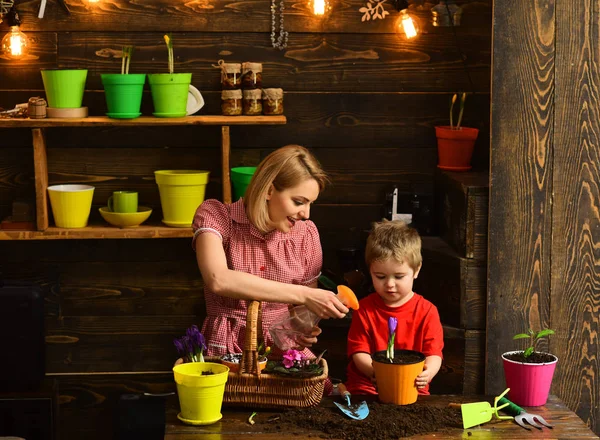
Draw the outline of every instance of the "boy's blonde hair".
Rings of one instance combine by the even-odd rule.
[[[329,179],[314,156],[304,147],[297,145],[287,145],[276,150],[268,155],[258,166],[246,191],[244,202],[247,215],[250,221],[264,234],[274,229],[268,214],[267,196],[272,185],[278,192],[295,186],[309,179],[314,179],[319,187],[319,191],[323,190]]]
[[[365,258],[368,268],[375,261],[384,261],[392,259],[400,263],[406,263],[415,273],[420,267],[422,262],[421,249],[421,239],[416,229],[408,226],[403,221],[385,221],[373,223],[371,231],[367,240],[365,252]]]

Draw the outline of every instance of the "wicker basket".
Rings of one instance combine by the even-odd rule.
[[[251,301],[248,307],[245,343],[239,371],[235,373],[230,371],[226,385],[223,404],[230,406],[246,406],[266,408],[293,407],[309,407],[318,405],[322,398],[325,382],[328,376],[328,368],[325,360],[321,358],[320,363],[323,368],[323,373],[319,376],[307,378],[290,378],[274,374],[262,373],[258,367],[257,338],[258,329],[262,328],[259,321],[260,302]],[[206,361],[219,362],[218,358],[207,357]]]

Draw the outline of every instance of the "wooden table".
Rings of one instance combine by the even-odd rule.
[[[411,439],[473,439],[593,439],[599,439],[574,412],[570,411],[556,396],[551,396],[546,406],[528,409],[528,411],[540,415],[553,425],[554,429],[547,429],[539,430],[534,428],[530,431],[525,430],[513,421],[500,421],[493,418],[491,422],[465,430],[457,428],[453,429],[448,432],[439,432],[409,437]],[[291,433],[281,433],[265,432],[255,426],[251,426],[246,422],[252,410],[228,408],[223,409],[223,419],[215,424],[206,426],[189,426],[182,423],[177,419],[178,405],[176,399],[169,407],[167,411],[167,420],[165,440],[237,440],[248,437],[258,440],[266,439],[273,440],[291,436]],[[494,399],[477,396],[420,396],[418,401],[437,406],[446,406],[451,402],[466,402],[489,401]],[[294,435],[294,439],[307,439],[314,440],[319,438],[317,431],[307,431],[301,435]],[[332,406],[332,399],[327,398],[320,405]],[[262,410],[261,414],[277,413],[278,411]]]

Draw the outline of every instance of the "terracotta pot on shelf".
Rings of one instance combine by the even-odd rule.
[[[475,128],[465,127],[458,129],[454,129],[449,126],[435,126],[438,149],[438,168],[453,171],[466,171],[471,169],[471,160],[475,143],[478,136],[479,130]]]

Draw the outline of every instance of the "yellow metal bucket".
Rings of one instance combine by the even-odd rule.
[[[56,226],[60,228],[83,228],[87,226],[89,216],[91,210],[94,187],[89,185],[67,184],[65,185],[56,185],[48,187],[48,192],[53,215]]]
[[[181,411],[178,415],[179,419],[187,424],[198,425],[206,425],[214,423],[222,418],[221,410],[226,382],[228,378],[229,368],[223,364],[207,362],[194,362],[177,365],[173,367],[174,377],[177,388]],[[213,374],[201,374],[208,371]]]
[[[208,182],[210,172],[203,170],[160,170],[155,172],[155,178],[159,188],[160,197],[163,214],[163,223],[169,226],[176,227],[190,227],[192,223],[196,209],[204,200],[206,186]]]

